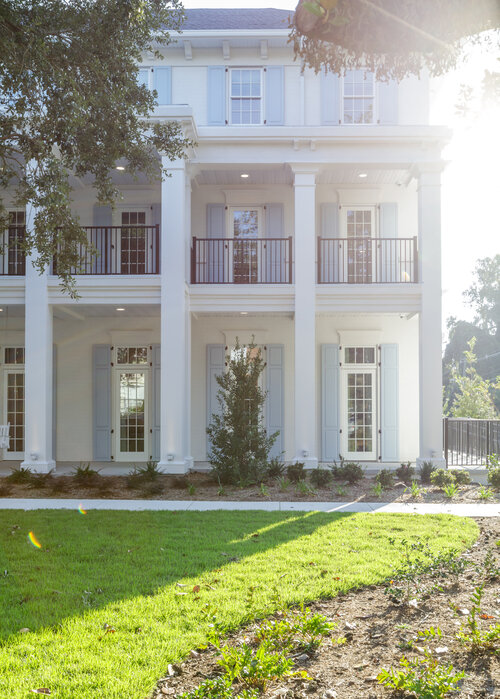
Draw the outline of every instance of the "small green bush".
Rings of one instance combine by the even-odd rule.
[[[81,464],[74,469],[71,475],[76,483],[80,485],[90,487],[96,485],[97,481],[99,477],[99,470],[92,468],[88,462],[87,464]]]
[[[488,481],[495,490],[500,490],[500,462],[497,454],[490,454],[487,458],[487,463],[486,463],[488,474]]]
[[[444,469],[437,469],[432,472],[430,476],[430,480],[432,484],[441,488],[445,488],[447,486],[453,485],[455,482],[454,476],[452,472]]]
[[[414,469],[411,465],[411,462],[403,462],[400,466],[395,472],[396,477],[407,485],[410,486],[412,482],[414,474]]]
[[[296,483],[300,481],[305,479],[305,475],[304,471],[305,465],[303,462],[298,462],[291,464],[287,467],[287,474],[288,480],[292,482],[292,483]]]
[[[284,476],[286,470],[286,466],[284,462],[279,460],[276,456],[275,458],[270,459],[267,465],[267,477],[273,479],[277,479]]]
[[[332,477],[331,471],[323,469],[319,467],[311,471],[310,476],[310,481],[314,486],[319,488],[324,487],[328,485]]]
[[[33,474],[29,468],[25,468],[21,467],[11,469],[11,473],[6,477],[6,481],[12,484],[26,484],[30,483]]]
[[[422,484],[431,484],[431,474],[437,469],[430,461],[426,461],[422,463],[419,472],[420,480]]]
[[[364,471],[360,464],[353,462],[347,462],[340,456],[340,466],[335,462],[331,468],[333,477],[336,480],[344,480],[351,485],[353,485],[363,479]]]
[[[467,485],[471,483],[471,478],[469,472],[465,470],[453,470],[453,474],[455,482],[458,486],[463,486]]]
[[[377,475],[375,480],[383,488],[381,489],[386,489],[392,487],[394,478],[392,470],[386,469],[382,469]]]

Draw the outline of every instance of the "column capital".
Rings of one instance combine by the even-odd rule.
[[[310,166],[298,166],[290,165],[291,168],[294,175],[294,186],[310,186],[314,187],[316,184],[316,179],[318,172],[318,168],[314,168]]]
[[[168,158],[165,154],[161,154],[162,168],[169,170],[186,170],[186,165],[187,167],[188,161],[183,158],[177,159],[173,161]]]
[[[441,175],[446,165],[443,161],[439,163],[432,163],[416,165],[412,168],[412,173],[417,180],[418,188],[422,186],[441,186]]]

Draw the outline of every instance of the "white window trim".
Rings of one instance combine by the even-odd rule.
[[[266,124],[265,115],[265,83],[264,76],[265,68],[261,66],[251,66],[246,65],[242,66],[232,66],[226,69],[226,88],[227,100],[226,109],[226,124],[230,126],[239,127],[245,127],[260,126]],[[231,74],[233,70],[257,70],[260,72],[261,82],[261,93],[260,98],[261,108],[260,119],[259,123],[233,123],[231,119],[231,102],[232,98],[231,93]]]
[[[264,237],[263,226],[264,207],[260,206],[244,205],[240,206],[236,205],[227,207],[227,214],[226,229],[228,238],[234,238],[234,226],[233,215],[235,211],[258,211],[258,232],[257,239]]]
[[[378,87],[376,77],[373,78],[373,114],[372,121],[359,124],[345,121],[344,98],[345,98],[344,87],[345,76],[341,76],[340,83],[341,87],[340,90],[340,123],[343,125],[359,127],[365,126],[376,125],[378,124]],[[366,70],[371,73],[366,68],[361,68],[358,70]]]

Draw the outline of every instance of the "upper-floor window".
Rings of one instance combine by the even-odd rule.
[[[230,123],[248,125],[261,124],[263,111],[262,106],[263,99],[262,78],[262,70],[255,68],[239,68],[230,70]]]
[[[373,72],[362,70],[351,70],[346,72],[343,78],[342,121],[346,124],[372,124],[375,120],[375,80]]]

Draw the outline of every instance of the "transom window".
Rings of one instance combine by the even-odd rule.
[[[246,125],[262,123],[262,69],[231,69],[230,74],[230,124],[244,124]]]
[[[24,364],[25,358],[25,352],[24,347],[4,347],[4,363],[10,365],[15,365]]]
[[[345,364],[375,364],[375,347],[345,347]]]
[[[348,124],[370,124],[374,123],[375,106],[375,81],[373,73],[365,70],[350,70],[345,73],[343,80],[343,123]]]
[[[118,347],[117,352],[117,363],[121,365],[148,365],[148,346],[144,347]]]

